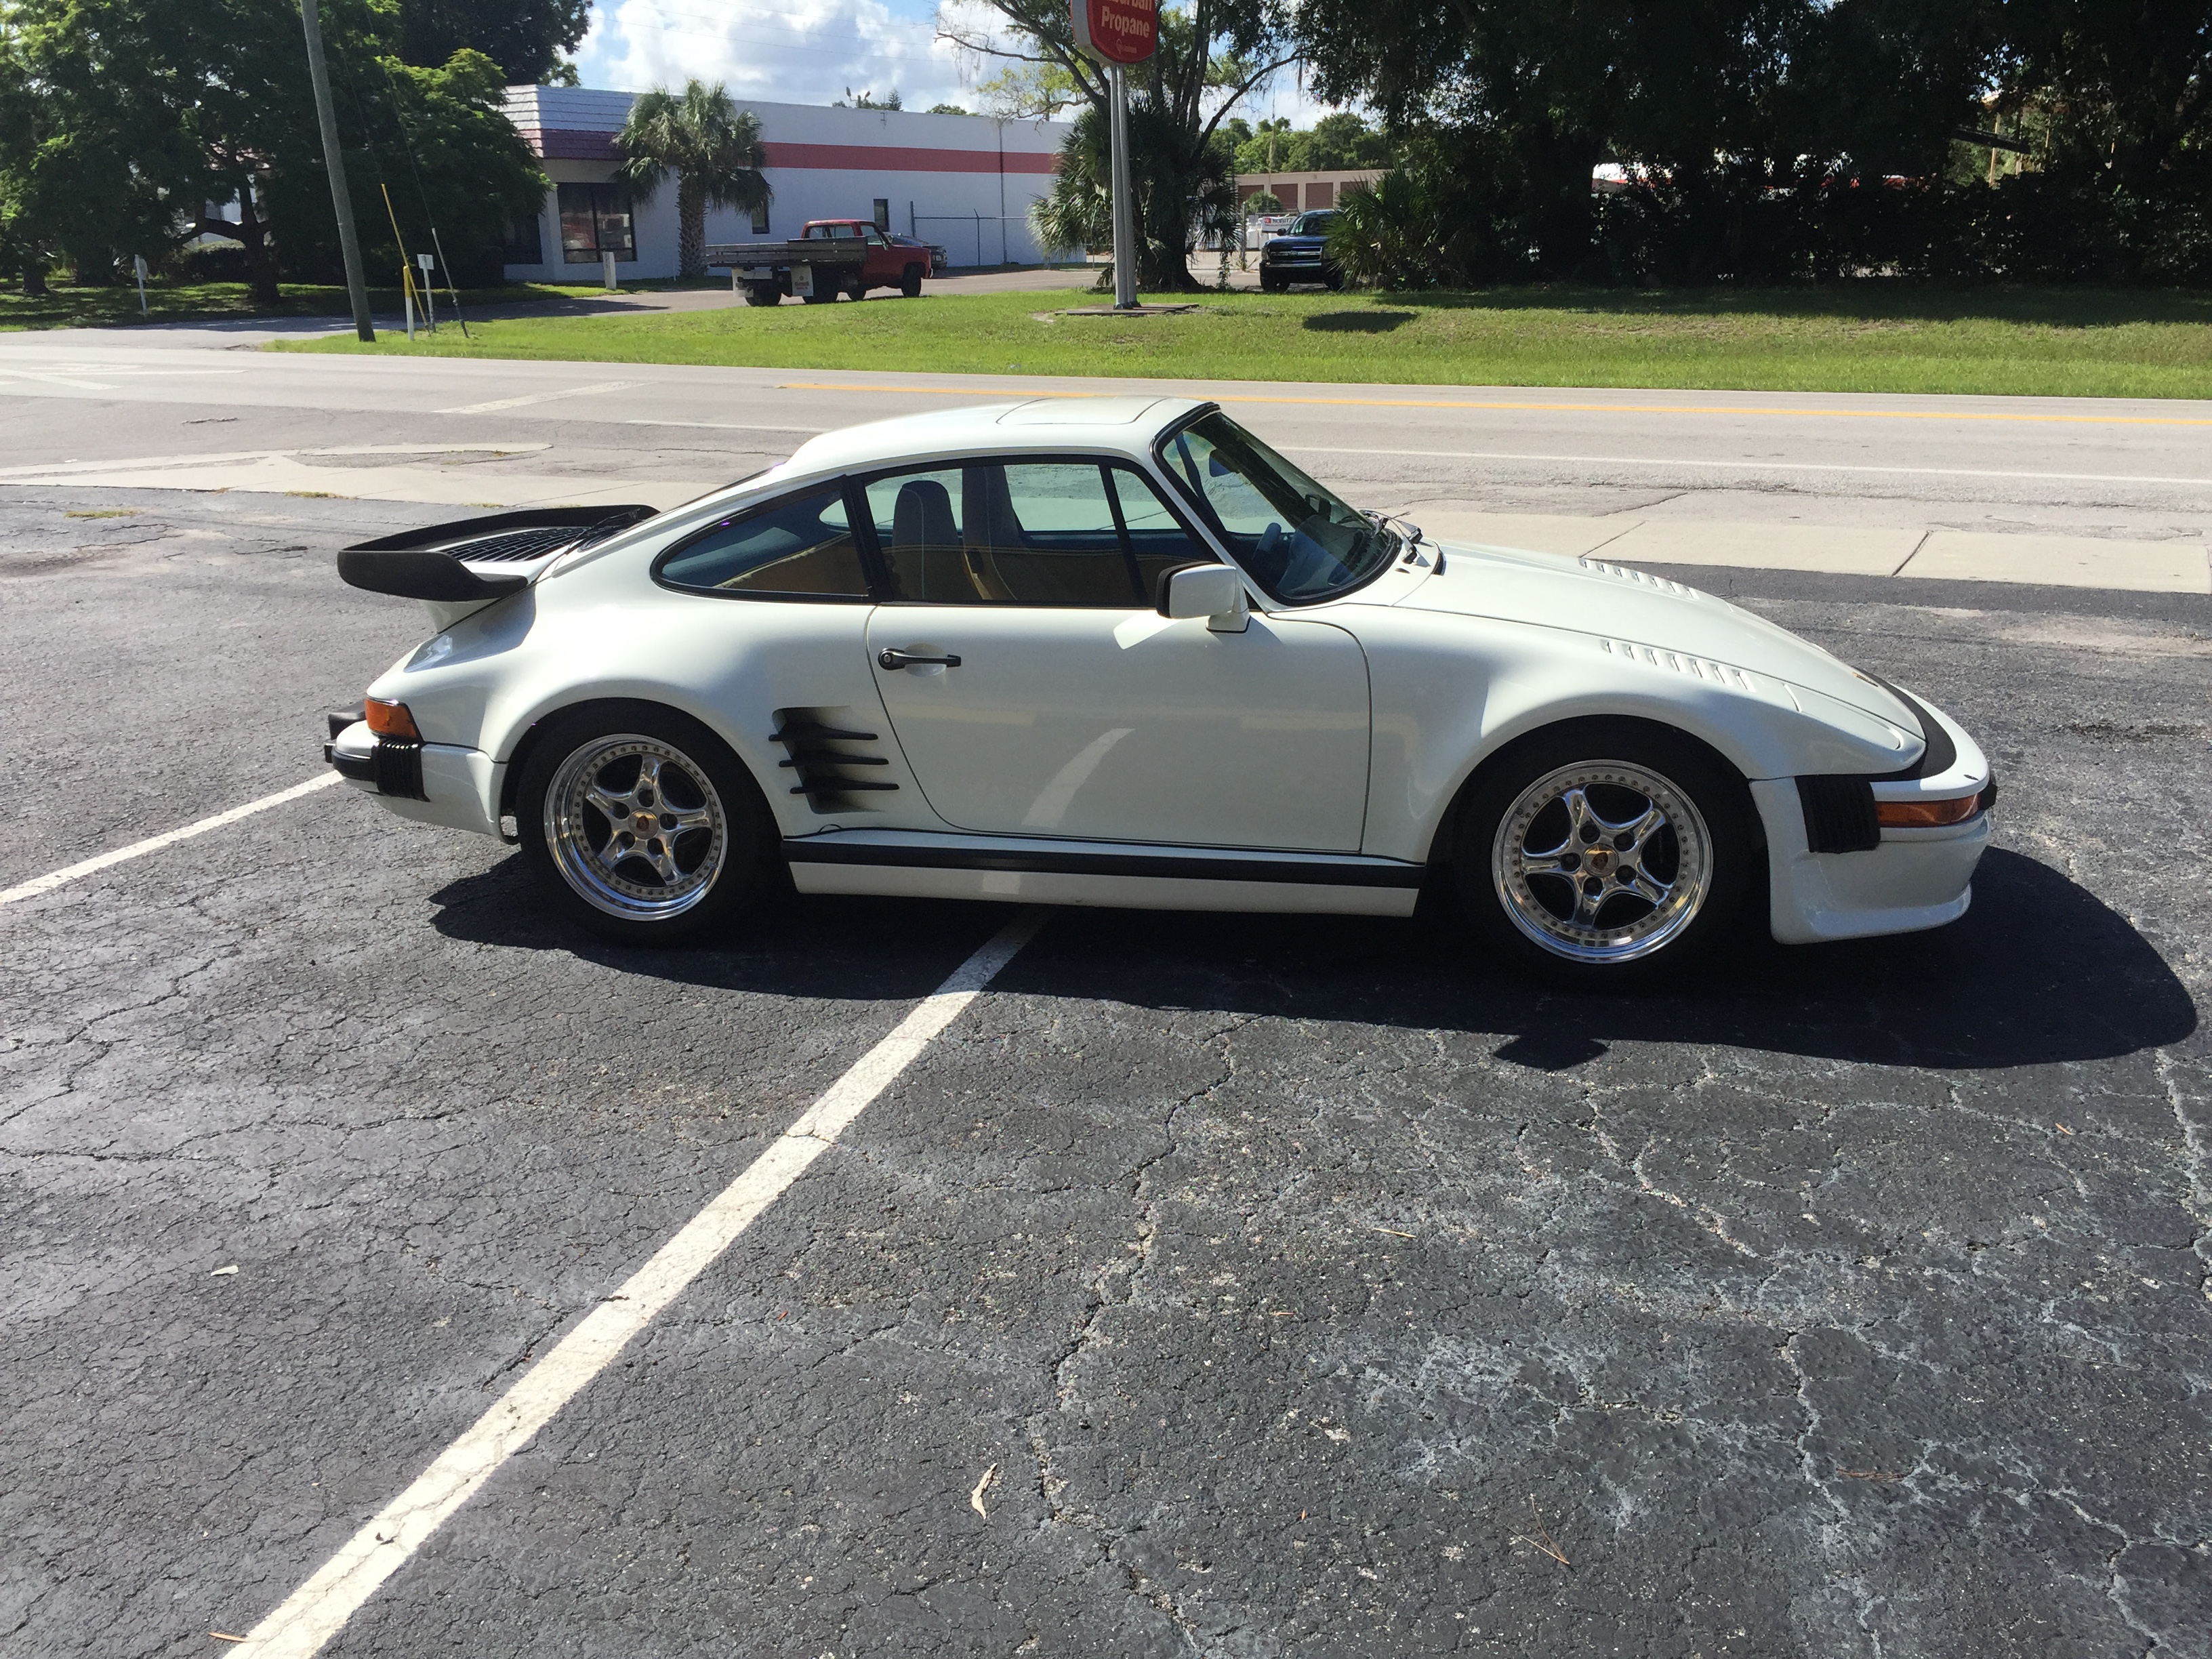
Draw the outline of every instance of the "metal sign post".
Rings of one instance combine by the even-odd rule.
[[[1133,309],[1138,305],[1135,272],[1125,71],[1118,64],[1109,68],[1111,102],[1110,135],[1115,308]]]
[[[419,253],[415,256],[417,265],[423,274],[421,285],[424,299],[428,327],[433,334],[436,331],[434,297],[429,279],[434,263],[434,256],[428,253]]]
[[[142,310],[142,318],[150,319],[145,288],[145,281],[149,270],[144,257],[133,255],[133,266]]]
[[[1154,56],[1158,43],[1158,0],[1072,0],[1074,42],[1080,52],[1106,69],[1109,82],[1115,299],[1115,310],[1137,310],[1133,185],[1130,169],[1126,70]]]

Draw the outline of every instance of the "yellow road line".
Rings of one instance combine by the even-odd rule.
[[[2212,427],[2212,417],[2172,417],[1923,410],[1529,402],[1526,401],[1356,398],[1220,393],[1206,400],[1218,403],[1522,411],[1832,417],[2005,422]],[[1074,398],[1110,394],[1018,388],[783,383],[777,390],[840,391],[1003,398]]]

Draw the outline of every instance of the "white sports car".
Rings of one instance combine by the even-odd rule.
[[[1127,907],[1410,915],[1425,888],[1451,900],[1489,946],[1575,977],[1613,983],[1689,957],[1759,909],[1778,940],[1806,942],[1936,927],[1960,915],[1990,832],[1990,769],[1972,738],[1936,708],[1761,619],[1690,587],[1592,559],[1432,544],[1411,525],[1354,509],[1207,403],[1139,396],[1034,400],[889,420],[814,438],[783,464],[680,507],[509,513],[363,544],[338,562],[354,586],[430,601],[439,632],[372,685],[363,709],[331,716],[330,763],[402,816],[520,842],[556,902],[621,940],[673,941],[718,930],[787,875],[799,890]]]

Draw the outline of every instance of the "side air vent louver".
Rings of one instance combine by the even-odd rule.
[[[1697,590],[1678,582],[1652,575],[1632,568],[1615,565],[1585,556],[1577,562],[1594,574],[1612,577],[1680,597],[1697,597]]]
[[[1881,832],[1875,798],[1869,778],[1851,775],[1807,775],[1796,778],[1805,823],[1808,849],[1816,853],[1844,853],[1874,849],[1881,844]]]
[[[874,747],[881,743],[879,734],[856,723],[850,709],[799,708],[776,710],[778,728],[771,739],[786,748],[787,757],[778,765],[794,773],[798,781],[788,793],[806,797],[811,810],[823,814],[874,810],[864,799],[868,794],[897,791],[898,783],[869,774],[890,766],[890,761]]]

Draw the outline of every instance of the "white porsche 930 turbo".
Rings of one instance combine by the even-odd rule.
[[[331,716],[330,764],[403,817],[520,842],[554,901],[617,939],[671,942],[720,929],[787,873],[799,890],[1147,908],[1410,915],[1425,886],[1452,899],[1484,951],[1604,982],[1685,961],[1759,909],[1778,940],[1803,942],[1935,927],[1961,915],[1990,830],[1990,769],[1972,738],[1938,709],[1754,616],[1692,588],[1596,560],[1428,542],[1413,526],[1353,508],[1207,403],[1127,397],[1043,399],[889,420],[816,437],[784,464],[673,510],[584,508],[500,514],[369,542],[339,556],[353,586],[429,601],[439,632],[370,686],[363,709]]]

